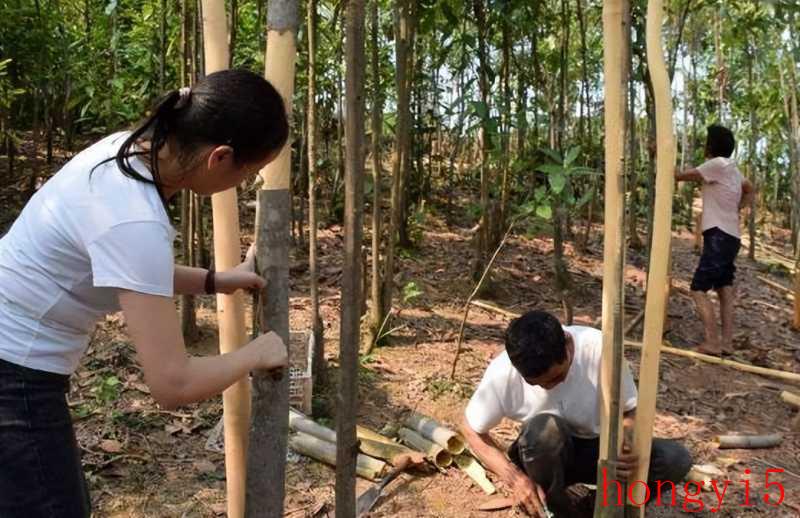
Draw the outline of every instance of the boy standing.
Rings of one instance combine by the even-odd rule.
[[[735,140],[730,129],[717,125],[711,125],[708,130],[705,152],[706,162],[695,168],[690,168],[676,174],[677,181],[694,181],[702,184],[703,211],[702,215],[703,251],[691,284],[691,292],[704,327],[705,340],[698,348],[699,352],[716,355],[731,354],[734,322],[734,292],[735,260],[740,248],[739,213],[743,207],[751,205],[754,195],[753,186],[739,171],[734,161],[730,159],[735,147]],[[717,291],[719,297],[722,328],[722,337],[720,342],[713,305],[707,293],[711,289]]]

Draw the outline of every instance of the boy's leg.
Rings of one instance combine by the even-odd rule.
[[[721,354],[721,347],[718,332],[718,325],[712,303],[708,295],[708,291],[714,288],[717,283],[721,272],[719,256],[720,230],[716,228],[712,228],[703,233],[704,240],[703,251],[691,283],[691,294],[704,329],[704,342],[698,347],[698,351],[707,354]]]
[[[720,299],[720,309],[722,324],[721,350],[724,352],[733,353],[733,347],[734,313],[735,287],[731,285],[722,287],[717,291]]]
[[[704,333],[704,342],[698,347],[698,351],[707,354],[718,354],[722,351],[718,335],[717,323],[714,310],[713,305],[706,291],[692,291],[691,294],[696,306],[697,312],[703,325]]]

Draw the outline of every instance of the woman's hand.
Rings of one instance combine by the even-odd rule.
[[[287,349],[282,339],[274,332],[268,332],[257,337],[251,343],[257,352],[256,369],[273,370],[286,367],[288,363],[288,354]]]
[[[251,290],[259,290],[264,288],[265,282],[263,278],[255,273],[255,246],[252,244],[247,253],[244,261],[230,270],[223,272],[217,272],[215,280],[216,289],[218,293],[231,294],[240,289]]]
[[[266,284],[265,280],[256,273],[245,271],[237,266],[236,268],[223,272],[217,272],[215,280],[216,291],[219,293],[231,294],[240,289],[249,290],[258,290],[263,289]]]

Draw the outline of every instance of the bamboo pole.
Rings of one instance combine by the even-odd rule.
[[[463,438],[456,432],[444,426],[434,419],[424,415],[414,412],[409,415],[405,421],[405,425],[410,429],[414,430],[427,439],[439,445],[453,455],[458,455],[464,452],[465,446]]]
[[[247,379],[242,379],[223,392],[223,409],[227,499],[227,515],[232,518],[242,518],[244,514],[246,475],[247,436],[250,418],[250,388]],[[238,265],[241,259],[239,218],[236,188],[212,196],[214,256],[217,270],[223,271]],[[228,35],[224,3],[207,0],[202,1],[205,62],[207,72],[211,73],[228,68]],[[219,331],[220,352],[224,354],[236,350],[247,342],[243,294],[239,292],[233,295],[217,294],[217,312]]]
[[[756,366],[749,364],[734,361],[689,350],[677,348],[666,343],[660,347],[661,352],[705,362],[728,367],[741,371],[779,379],[792,383],[800,384],[800,374],[796,373]],[[483,303],[480,307],[488,310],[495,311],[511,318],[520,318],[520,314],[500,308],[491,304]],[[643,343],[632,340],[626,340],[624,345],[639,349],[643,348]]]
[[[445,468],[452,464],[453,458],[449,452],[439,445],[428,440],[415,431],[407,428],[401,428],[398,433],[402,441],[412,447],[422,452],[439,468]]]
[[[292,435],[289,439],[289,443],[292,449],[296,452],[332,466],[336,467],[336,445],[308,434],[300,432]],[[386,463],[366,455],[358,454],[356,464],[356,471],[357,475],[370,480],[377,480],[385,470]]]
[[[624,147],[625,93],[627,62],[627,46],[624,42],[625,35],[630,33],[624,25],[629,7],[628,0],[605,0],[603,7],[605,120],[605,192],[604,257],[602,310],[603,349],[601,363],[599,400],[600,418],[600,452],[598,466],[598,481],[605,475],[610,480],[616,480],[616,461],[621,441],[622,410],[620,405],[621,375],[623,364],[623,331],[624,295],[623,286],[624,252]],[[604,506],[602,492],[598,492],[594,517],[607,517],[619,515],[619,509],[613,506]],[[611,501],[615,500],[616,494],[610,494]]]
[[[792,383],[800,384],[800,374],[757,366],[734,361],[689,350],[681,349],[666,345],[662,345],[660,349],[663,352],[732,368],[741,371],[779,379]],[[626,340],[626,345],[636,348],[642,349],[644,345],[640,342]]]
[[[260,318],[262,331],[273,330],[289,345],[289,277],[291,139],[289,139],[277,157],[260,172],[263,179],[262,188],[257,195],[256,228],[257,267],[268,283],[261,294],[262,307]],[[288,396],[288,376],[285,371],[277,380],[268,373],[258,372],[253,375],[253,410],[247,468],[246,512],[248,517],[279,518],[284,515],[285,483],[285,467],[287,447],[289,411]],[[290,122],[293,102],[296,48],[295,37],[298,25],[297,0],[272,0],[269,4],[267,16],[267,48],[265,62],[265,76],[282,96]]]
[[[771,448],[780,445],[783,439],[782,435],[778,433],[763,435],[722,435],[714,438],[719,445],[719,449],[754,449]]]
[[[780,395],[781,399],[788,404],[798,408],[800,408],[800,395],[789,391],[782,391]]]
[[[656,189],[652,244],[648,276],[642,356],[640,365],[639,392],[633,436],[633,450],[640,460],[633,480],[647,480],[658,391],[659,365],[669,291],[669,273],[671,246],[672,201],[674,186],[675,147],[672,102],[669,77],[662,48],[663,0],[649,0],[646,21],[647,58],[655,103],[657,144],[656,169]],[[644,485],[636,484],[632,489],[634,495],[630,502],[644,502]],[[644,505],[639,508],[639,515],[644,517]]]

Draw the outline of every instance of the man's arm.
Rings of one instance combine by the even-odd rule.
[[[465,418],[462,422],[461,431],[471,451],[476,455],[483,465],[500,478],[514,493],[514,497],[518,505],[522,506],[531,515],[544,517],[543,502],[544,492],[524,473],[513,464],[500,449],[489,433],[478,434],[469,424]]]
[[[742,186],[742,195],[739,206],[739,211],[747,207],[752,208],[755,197],[755,190],[753,185],[748,179],[744,179]]]

